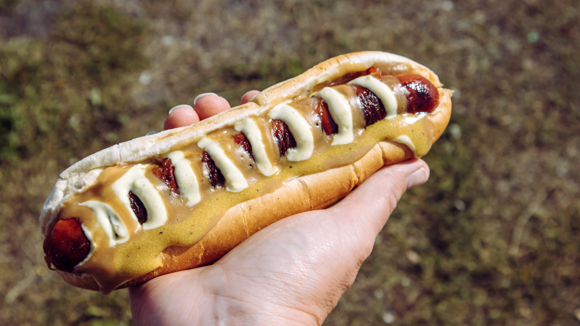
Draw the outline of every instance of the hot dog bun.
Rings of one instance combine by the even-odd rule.
[[[139,162],[179,148],[185,143],[200,139],[210,132],[229,126],[247,117],[263,114],[282,102],[311,92],[318,85],[353,72],[358,72],[374,67],[393,75],[404,73],[420,75],[437,87],[442,86],[437,76],[427,68],[404,57],[382,52],[359,52],[336,57],[319,64],[301,75],[266,89],[246,104],[235,108],[189,127],[175,129],[129,141],[98,152],[80,161],[63,172],[45,203],[40,218],[43,231],[46,238],[59,217],[59,210],[72,197],[85,191],[94,184],[103,168],[121,163]],[[143,275],[134,278],[115,287],[120,288],[136,285],[160,275],[209,264],[220,258],[237,245],[259,230],[285,217],[302,212],[327,207],[345,196],[353,189],[381,167],[416,157],[416,153],[405,144],[386,140],[373,146],[368,153],[354,163],[314,174],[302,176],[294,179],[275,191],[239,204],[229,209],[217,223],[200,241],[189,247],[171,246],[160,253],[161,266]],[[451,110],[451,91],[439,88],[439,106],[426,117],[433,125],[432,143],[439,138],[449,121]],[[114,289],[101,286],[91,274],[61,271],[58,273],[70,284],[82,288],[107,292]]]

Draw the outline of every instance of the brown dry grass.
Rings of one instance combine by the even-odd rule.
[[[451,126],[426,158],[432,169],[430,182],[406,195],[377,241],[374,252],[362,268],[355,284],[349,289],[324,324],[331,325],[379,325],[389,321],[403,325],[574,325],[580,318],[580,185],[580,98],[578,74],[580,70],[580,0],[501,0],[425,1],[418,0],[276,1],[260,4],[256,1],[96,1],[93,6],[66,1],[5,0],[0,2],[0,240],[2,270],[0,278],[0,325],[126,325],[131,324],[127,293],[121,290],[109,296],[71,288],[44,266],[37,215],[59,172],[71,163],[99,149],[159,128],[167,109],[178,103],[191,103],[196,94],[213,90],[235,104],[243,91],[265,87],[292,76],[329,57],[343,53],[362,50],[382,50],[405,55],[432,68],[447,86],[457,89]]]

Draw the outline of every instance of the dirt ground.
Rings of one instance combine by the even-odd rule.
[[[447,88],[455,89],[454,110],[449,128],[425,159],[432,169],[429,183],[406,194],[377,240],[372,256],[365,262],[355,282],[324,323],[330,325],[578,325],[580,317],[580,69],[580,0],[447,0],[253,1],[249,0],[151,1],[126,0],[81,2],[66,0],[0,0],[0,301],[0,325],[131,325],[127,291],[119,291],[107,296],[70,287],[44,264],[38,214],[60,171],[97,150],[160,128],[168,109],[180,103],[191,103],[197,94],[212,91],[226,97],[234,106],[245,91],[266,87],[300,73],[319,62],[339,54],[363,50],[379,50],[405,55],[433,69]]]

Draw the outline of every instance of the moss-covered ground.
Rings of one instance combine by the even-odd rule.
[[[81,158],[110,145],[160,129],[168,109],[177,104],[191,103],[197,94],[213,90],[235,105],[246,90],[263,88],[293,76],[329,57],[358,50],[381,50],[405,55],[435,70],[446,87],[456,89],[451,126],[425,159],[432,169],[429,183],[406,194],[376,242],[375,250],[363,266],[356,281],[324,323],[330,325],[577,325],[580,321],[580,9],[579,0],[375,0],[255,1],[251,0],[141,1],[0,0],[0,274],[0,325],[131,325],[127,291],[118,291],[108,296],[72,288],[45,267],[41,248],[42,238],[37,220],[43,202],[51,190],[59,172]]]

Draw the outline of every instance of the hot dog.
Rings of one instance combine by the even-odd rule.
[[[322,63],[299,76],[265,90],[248,103],[194,125],[136,139],[93,154],[64,171],[44,205],[41,220],[45,236],[44,249],[46,263],[68,282],[78,287],[109,292],[114,289],[138,284],[158,275],[212,263],[252,234],[281,218],[305,211],[327,207],[343,197],[376,170],[385,165],[425,155],[447,125],[451,110],[450,91],[443,89],[436,75],[426,68],[405,58],[382,52],[362,52],[337,57]]]

